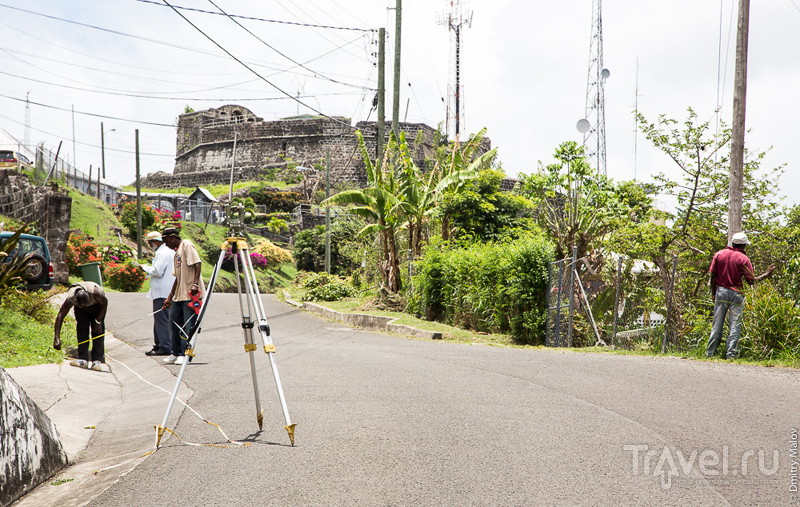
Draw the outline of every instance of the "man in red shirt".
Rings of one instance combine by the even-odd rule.
[[[744,232],[733,234],[732,245],[716,253],[712,261],[710,269],[710,285],[714,310],[712,330],[709,339],[706,354],[707,359],[713,357],[721,339],[725,320],[727,314],[729,326],[729,335],[727,341],[727,359],[735,359],[739,353],[739,342],[741,331],[741,316],[745,299],[743,293],[743,279],[751,285],[770,276],[775,269],[774,265],[770,266],[767,271],[758,277],[754,276],[753,266],[745,253],[745,247],[750,244]]]

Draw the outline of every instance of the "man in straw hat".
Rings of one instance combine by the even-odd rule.
[[[150,277],[150,289],[147,296],[152,302],[152,309],[154,313],[154,344],[152,349],[144,354],[150,356],[169,356],[172,351],[170,332],[170,318],[168,310],[163,310],[164,303],[169,295],[174,284],[176,277],[172,274],[175,252],[165,244],[161,233],[157,231],[152,231],[146,235],[147,243],[156,254],[151,265],[139,265]]]

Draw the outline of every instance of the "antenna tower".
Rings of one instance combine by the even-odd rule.
[[[603,65],[602,12],[602,0],[592,0],[592,29],[590,43],[590,57],[587,82],[584,123],[579,122],[578,128],[584,135],[583,143],[587,158],[596,158],[596,168],[599,174],[606,175],[606,147],[604,101],[604,84],[610,73]]]
[[[451,70],[450,81],[448,85],[448,94],[446,127],[448,133],[458,137],[460,133],[464,110],[463,101],[463,92],[460,80],[461,33],[463,26],[471,27],[473,11],[462,9],[463,0],[449,0],[451,10],[440,14],[438,24],[447,26],[450,32],[451,44]]]

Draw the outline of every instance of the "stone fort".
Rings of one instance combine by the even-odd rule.
[[[377,123],[361,121],[353,127],[349,118],[312,116],[306,115],[266,121],[240,105],[226,105],[218,108],[184,114],[179,117],[177,129],[176,158],[174,174],[152,173],[143,179],[143,186],[151,188],[168,188],[229,183],[231,166],[235,162],[235,181],[258,179],[270,167],[285,167],[288,160],[298,166],[312,168],[317,164],[324,164],[327,151],[331,152],[331,182],[352,182],[363,186],[366,182],[366,172],[355,131],[362,131],[368,152],[374,156],[377,149]],[[405,134],[415,161],[422,168],[425,159],[433,157],[435,128],[419,123],[401,123],[400,128]],[[485,139],[483,148],[489,150],[489,140]],[[390,129],[387,122],[386,139]],[[236,146],[234,161],[234,142]]]

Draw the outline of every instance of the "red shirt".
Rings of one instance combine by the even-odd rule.
[[[743,288],[742,277],[752,285],[755,281],[754,273],[752,265],[749,259],[742,249],[727,247],[716,253],[712,261],[709,272],[716,274],[716,279],[717,285],[741,292]]]

